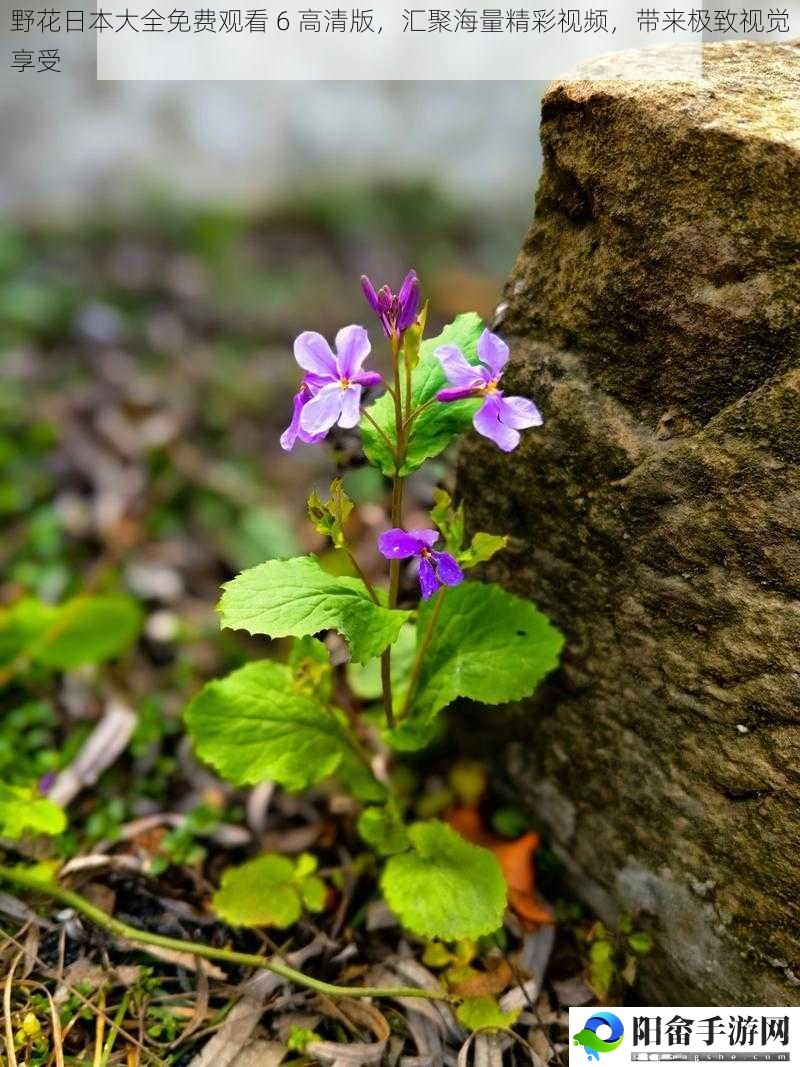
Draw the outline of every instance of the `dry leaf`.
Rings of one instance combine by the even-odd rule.
[[[494,835],[485,828],[479,812],[471,808],[457,808],[449,814],[448,822],[465,840],[489,849],[498,859],[507,883],[509,905],[525,928],[531,929],[538,925],[554,923],[553,913],[536,899],[533,856],[539,844],[539,835],[531,831],[514,841],[510,841]]]

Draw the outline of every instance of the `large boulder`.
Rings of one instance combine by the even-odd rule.
[[[459,479],[472,526],[512,534],[512,547],[492,564],[492,577],[539,604],[568,635],[563,667],[534,704],[512,710],[508,762],[514,781],[547,828],[578,892],[605,918],[636,910],[651,917],[658,947],[643,969],[644,994],[664,1004],[800,1004],[800,344],[800,54],[796,46],[732,42],[704,47],[702,82],[609,80],[643,59],[611,58],[599,77],[555,82],[542,101],[544,166],[533,223],[510,279],[496,325],[513,347],[505,391],[535,397],[546,419],[509,458],[475,435],[462,452]]]

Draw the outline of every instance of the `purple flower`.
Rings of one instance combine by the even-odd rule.
[[[362,276],[361,283],[364,294],[368,302],[379,318],[386,336],[404,333],[416,320],[420,302],[420,285],[415,271],[411,270],[405,277],[399,293],[395,294],[388,285],[384,285],[380,290],[376,291],[374,286],[366,275]]]
[[[454,345],[441,346],[435,352],[442,365],[446,377],[453,387],[440,391],[436,396],[440,401],[451,402],[472,397],[484,397],[483,403],[473,418],[473,425],[478,432],[493,441],[502,451],[511,452],[520,442],[520,429],[542,425],[542,417],[534,402],[522,397],[505,397],[498,387],[509,353],[508,347],[499,337],[485,329],[478,342],[477,351],[480,363],[474,366],[470,365],[460,349]]]
[[[293,411],[291,420],[289,425],[281,436],[280,441],[281,447],[286,451],[291,451],[297,439],[306,444],[314,444],[326,437],[326,433],[310,434],[303,430],[300,423],[302,410],[314,394],[310,383],[305,378],[301,383],[299,391],[293,398]]]
[[[427,599],[433,595],[441,585],[455,586],[464,580],[464,574],[453,556],[445,552],[435,551],[431,548],[440,538],[437,530],[418,530],[406,531],[396,528],[383,533],[378,540],[378,549],[384,557],[390,559],[405,559],[413,556],[419,558],[419,582],[423,599]]]
[[[374,386],[382,381],[381,374],[361,370],[362,366],[372,348],[366,331],[362,326],[351,325],[340,330],[336,338],[336,355],[324,338],[316,332],[304,332],[295,340],[294,353],[297,362],[306,372],[299,391],[294,398],[292,420],[281,438],[281,446],[289,451],[297,439],[307,443],[315,443],[323,438],[335,423],[344,428],[353,428],[359,421],[362,388]]]

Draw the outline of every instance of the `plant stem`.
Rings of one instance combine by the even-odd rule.
[[[376,590],[365,574],[352,550],[345,544],[345,551],[350,561],[364,585],[372,601],[378,606],[379,600]]]
[[[362,416],[373,426],[388,448],[393,459],[398,463],[396,450],[391,440],[386,433],[378,424],[374,418],[369,413],[366,409],[362,409]]]
[[[415,419],[425,410],[430,407],[436,402],[436,398],[434,397],[420,405],[407,415],[403,425],[404,432],[407,431]],[[410,405],[410,397],[409,399],[409,407]]]
[[[0,866],[0,881],[46,896],[73,909],[95,925],[118,937],[137,944],[157,947],[210,960],[241,966],[267,970],[287,980],[330,997],[379,998],[419,998],[449,1002],[451,998],[446,992],[428,990],[417,987],[356,987],[336,985],[312,978],[276,959],[214,947],[198,942],[175,939],[133,927],[109,915],[76,892],[64,888],[53,882],[46,882],[25,869]]]
[[[100,1062],[100,1067],[107,1067],[113,1048],[115,1042],[127,1013],[131,994],[131,990],[126,990],[114,1018],[113,1022],[103,1049],[102,1056]]]
[[[400,338],[394,333],[390,339],[393,369],[394,385],[392,392],[395,410],[395,429],[397,440],[395,455],[395,470],[392,487],[391,526],[394,528],[401,527],[404,483],[400,471],[405,461],[407,444],[404,431],[404,419],[399,360]],[[381,654],[381,676],[384,710],[388,727],[392,730],[396,724],[393,705],[391,669],[391,646]],[[389,608],[394,609],[397,604],[399,588],[400,560],[392,559],[389,564]]]
[[[404,433],[406,428],[406,422],[410,423],[412,419],[410,414],[411,410],[412,390],[411,369],[404,351],[405,390],[405,411],[406,421],[403,425]]]
[[[436,603],[433,610],[422,642],[417,651],[408,688],[400,717],[402,719],[408,714],[421,671],[422,664],[440,616],[446,592],[446,587],[442,586],[439,591]]]

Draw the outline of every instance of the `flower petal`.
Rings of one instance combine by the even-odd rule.
[[[453,586],[459,584],[464,580],[464,575],[460,567],[452,555],[445,552],[432,552],[436,570],[439,579],[444,585]]]
[[[518,430],[542,425],[543,421],[541,413],[535,404],[527,398],[519,397],[502,397],[500,419],[506,425]]]
[[[459,348],[454,345],[444,345],[436,349],[434,354],[439,359],[446,377],[452,385],[463,388],[482,384],[484,380],[479,368],[472,367],[468,362]]]
[[[436,395],[436,399],[446,403],[474,397],[478,392],[478,387],[456,387],[439,391]]]
[[[381,313],[380,305],[377,293],[373,284],[367,275],[362,275],[361,280],[362,290],[366,299],[370,306],[377,314]]]
[[[441,584],[432,565],[428,560],[423,558],[420,562],[419,569],[419,581],[421,592],[423,599],[429,599],[437,590]]]
[[[307,379],[304,379],[300,389],[293,399],[293,406],[292,417],[289,425],[281,436],[280,441],[281,447],[286,451],[291,451],[297,439],[306,444],[314,444],[325,438],[326,432],[311,434],[306,432],[301,425],[301,414],[304,407],[309,401],[313,394],[307,386]]]
[[[407,330],[416,320],[420,301],[420,285],[415,271],[411,270],[407,275],[401,287],[398,297],[399,312],[397,325],[400,332]]]
[[[424,546],[430,548],[439,540],[440,534],[438,530],[430,529],[422,529],[420,530],[409,530],[408,533]]]
[[[387,531],[378,537],[378,549],[385,558],[392,559],[405,559],[419,554],[421,550],[419,539],[410,533],[398,528],[394,528]]]
[[[518,431],[504,424],[500,421],[502,398],[498,393],[486,397],[483,404],[473,417],[473,424],[478,433],[493,441],[503,451],[510,452],[519,444],[520,436]]]
[[[293,398],[293,407],[291,421],[281,436],[280,441],[281,448],[286,451],[291,451],[298,437],[300,429],[300,418],[304,403],[308,395],[302,388]]]
[[[345,394],[338,382],[334,382],[325,386],[321,391],[304,405],[300,419],[300,428],[309,434],[326,433],[334,424],[341,415]]]
[[[366,388],[374,387],[382,383],[383,379],[381,373],[366,371],[361,371],[353,377],[352,381]]]
[[[402,307],[407,302],[413,297],[415,290],[418,290],[419,286],[418,278],[415,270],[411,269],[407,274],[401,286],[398,296],[398,301]]]
[[[294,356],[296,361],[301,368],[330,380],[338,377],[336,359],[326,339],[318,333],[311,331],[306,331],[298,336],[294,343]]]
[[[343,399],[340,417],[338,423],[340,427],[348,429],[358,425],[360,418],[360,406],[362,387],[359,385],[353,384],[343,391]]]
[[[371,345],[367,331],[363,326],[351,325],[340,329],[336,337],[336,355],[337,376],[349,380],[359,373],[364,362],[371,350]]]
[[[486,329],[478,340],[477,351],[479,360],[490,369],[495,380],[500,377],[509,357],[509,347],[499,336]]]
[[[308,389],[308,393],[313,396],[317,394],[322,388],[330,383],[330,377],[312,373],[308,373],[304,375],[301,384],[301,389],[304,385]]]

